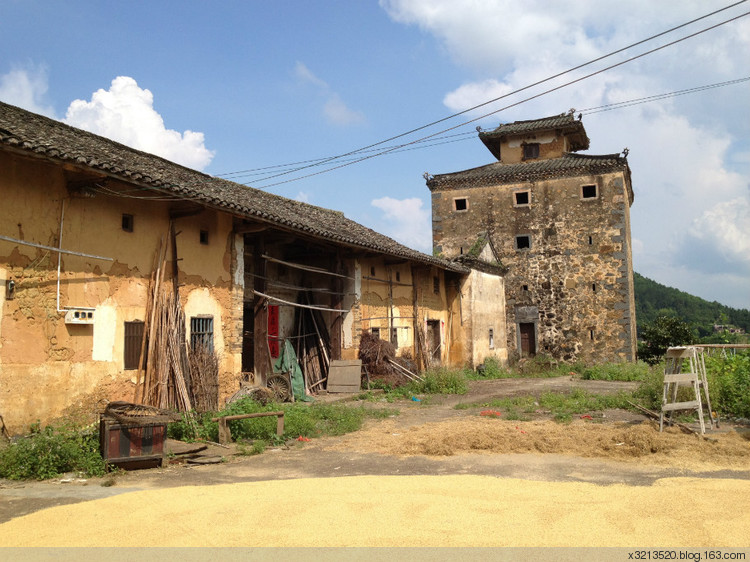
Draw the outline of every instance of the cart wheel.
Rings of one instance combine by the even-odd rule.
[[[287,401],[291,395],[291,391],[290,384],[287,378],[281,375],[273,375],[267,379],[267,388],[272,392],[274,400],[280,402]]]

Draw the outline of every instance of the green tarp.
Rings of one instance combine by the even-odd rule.
[[[289,340],[285,340],[279,357],[274,366],[275,373],[289,373],[291,379],[293,396],[295,400],[309,402],[314,401],[313,397],[305,394],[304,376],[297,360],[296,354],[292,345]]]

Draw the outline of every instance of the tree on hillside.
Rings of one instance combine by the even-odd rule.
[[[670,316],[659,316],[652,322],[644,325],[642,336],[643,341],[638,345],[638,358],[650,364],[656,364],[662,359],[668,347],[689,345],[696,342],[697,338],[691,326],[678,318]]]

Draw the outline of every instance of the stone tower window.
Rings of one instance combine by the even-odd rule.
[[[598,194],[597,185],[582,185],[581,188],[581,197],[584,199],[593,199],[597,198]]]
[[[526,160],[531,159],[535,159],[539,158],[540,149],[538,148],[540,147],[539,143],[528,143],[523,145],[523,159]]]
[[[457,211],[467,211],[468,209],[468,199],[466,198],[458,198],[454,199],[454,210]]]
[[[520,235],[515,237],[515,243],[516,249],[530,249],[531,245],[531,239],[530,235]]]
[[[527,191],[519,191],[514,193],[514,206],[530,206],[530,191],[526,190]]]

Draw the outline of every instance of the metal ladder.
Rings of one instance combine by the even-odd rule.
[[[660,432],[664,429],[665,413],[667,413],[667,423],[671,425],[671,416],[673,411],[680,410],[697,410],[702,435],[705,434],[705,426],[701,393],[702,388],[705,398],[705,402],[708,408],[708,415],[710,426],[714,429],[713,411],[711,406],[702,347],[688,346],[686,347],[671,347],[667,350],[664,376],[662,405],[660,417]],[[679,386],[692,386],[695,396],[695,400],[677,402],[677,395]],[[688,368],[687,372],[682,372],[682,367],[685,362]],[[718,418],[716,424],[718,428]]]

